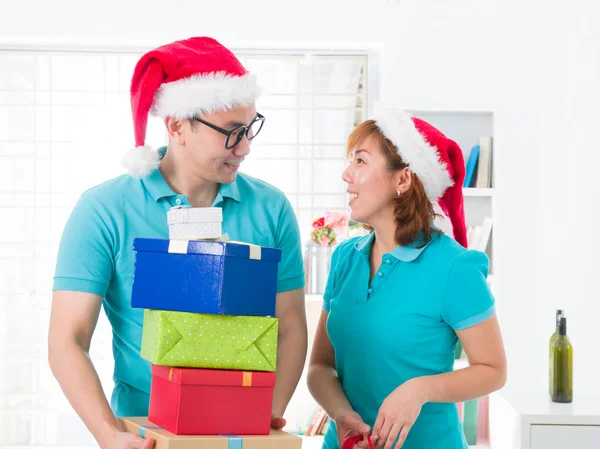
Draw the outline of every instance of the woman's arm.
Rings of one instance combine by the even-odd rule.
[[[413,378],[396,388],[385,400],[381,406],[373,428],[373,441],[376,449],[391,448],[398,436],[398,446],[403,444],[423,405],[428,402],[464,402],[490,393],[502,387],[506,380],[506,362],[503,344],[496,315],[492,315],[490,318],[463,330],[456,331],[470,362],[470,367],[447,373]]]
[[[422,394],[424,402],[462,402],[486,395],[503,387],[506,381],[507,373],[505,352],[497,317],[493,316],[482,322],[463,330],[456,331],[458,337],[468,358],[470,366],[452,372],[436,375],[416,378],[411,381]]]

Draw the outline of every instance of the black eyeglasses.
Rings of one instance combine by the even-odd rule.
[[[257,112],[257,117],[248,126],[244,125],[240,125],[231,130],[226,130],[210,123],[197,117],[193,117],[193,119],[213,129],[226,136],[227,136],[226,145],[226,149],[233,149],[242,139],[244,135],[245,135],[249,142],[259,133],[263,126],[265,119],[266,118]]]

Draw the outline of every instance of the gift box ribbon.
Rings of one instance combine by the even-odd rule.
[[[225,242],[242,245],[249,247],[249,259],[254,260],[261,260],[262,254],[262,250],[261,246],[244,242],[229,240],[228,234],[225,234],[220,238],[213,241]],[[169,243],[168,252],[175,254],[187,254],[188,250],[188,246],[189,240],[170,239]],[[208,240],[213,240],[213,239],[205,239]]]
[[[234,435],[219,435],[228,438],[228,449],[243,449],[243,442],[241,437]]]
[[[218,435],[228,439],[228,449],[243,449],[243,443],[242,438],[236,435],[229,435],[225,434],[223,435]],[[138,434],[141,438],[145,438],[145,434],[147,430],[159,430],[163,428],[159,426],[142,426],[140,425],[138,429]]]
[[[145,434],[146,430],[158,430],[162,428],[158,426],[142,426],[140,425],[138,429],[138,434],[141,438],[145,438]]]

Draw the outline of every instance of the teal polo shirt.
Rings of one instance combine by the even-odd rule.
[[[380,407],[388,395],[400,385],[412,378],[446,373],[453,370],[454,353],[458,340],[455,331],[468,328],[490,317],[495,313],[493,297],[486,281],[490,262],[485,253],[465,249],[448,236],[434,234],[432,240],[421,249],[422,240],[410,246],[400,246],[385,254],[380,267],[370,283],[369,256],[375,234],[365,236],[352,238],[340,244],[332,255],[330,274],[324,295],[324,310],[328,312],[327,331],[335,352],[336,368],[344,390],[353,408],[369,426],[373,427]],[[403,449],[431,448],[464,449],[468,447],[461,426],[456,403],[426,403],[404,443]],[[338,449],[335,425],[331,425],[326,435],[324,448]]]
[[[92,293],[103,297],[103,307],[113,329],[114,378],[115,386],[111,400],[111,407],[117,416],[147,416],[151,381],[150,364],[140,357],[143,310],[130,307],[133,274],[134,252],[132,248],[133,237],[168,238],[167,212],[172,206],[189,205],[187,198],[172,191],[159,170],[141,179],[123,175],[88,190],[82,194],[71,213],[63,232],[58,251],[53,290],[68,290]],[[300,235],[294,211],[283,193],[269,184],[244,174],[240,173],[234,183],[221,185],[213,206],[223,208],[223,231],[233,240],[282,249],[282,258],[278,270],[277,293],[302,288],[305,284]],[[164,156],[166,147],[159,151]]]

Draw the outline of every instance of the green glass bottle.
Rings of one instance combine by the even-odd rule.
[[[567,335],[567,322],[565,316],[560,317],[558,333],[557,337],[552,346],[553,372],[551,398],[553,402],[566,403],[572,402],[573,398],[573,347]]]
[[[555,330],[551,337],[549,341],[549,383],[548,381],[549,389],[549,394],[552,395],[552,390],[553,368],[553,361],[552,356],[553,352],[552,350],[553,344],[556,339],[558,335],[559,321],[561,316],[564,316],[564,309],[557,309],[555,319]]]

